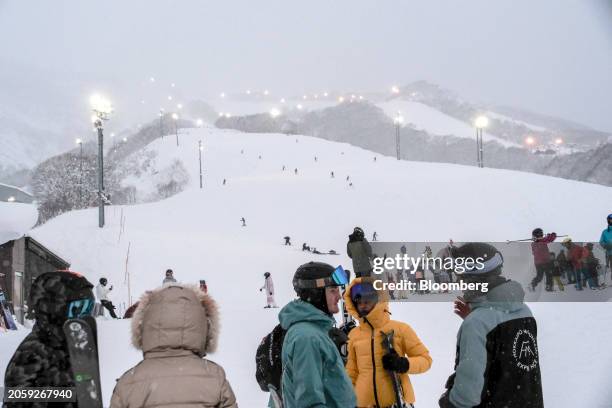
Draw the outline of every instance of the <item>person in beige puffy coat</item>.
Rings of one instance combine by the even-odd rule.
[[[199,407],[232,408],[237,406],[234,394],[222,367],[203,357],[216,349],[219,329],[219,317],[215,301],[196,286],[189,286],[176,284],[146,292],[141,298],[132,320],[132,343],[138,349],[142,350],[144,359],[121,376],[116,385],[111,400],[111,408],[128,408],[167,407],[180,408]]]

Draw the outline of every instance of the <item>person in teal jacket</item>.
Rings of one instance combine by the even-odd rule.
[[[294,276],[293,281],[294,288],[300,298],[289,303],[280,311],[279,318],[281,326],[287,331],[283,342],[282,353],[283,372],[282,379],[282,392],[284,408],[347,408],[356,406],[356,400],[351,382],[345,370],[344,364],[337,347],[330,337],[329,333],[334,324],[333,314],[339,312],[338,303],[341,297],[339,287],[347,283],[346,272],[340,268],[335,269],[326,263],[310,262],[299,267]]]
[[[607,228],[603,230],[600,238],[599,242],[601,246],[606,252],[606,265],[608,269],[610,269],[612,275],[612,213],[607,216],[607,224],[608,224]],[[604,283],[605,281],[605,274],[604,276]]]

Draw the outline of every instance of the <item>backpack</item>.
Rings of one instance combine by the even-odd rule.
[[[263,338],[256,352],[256,379],[262,391],[270,392],[270,385],[278,392],[281,388],[282,364],[282,347],[286,331],[279,323],[270,333]]]

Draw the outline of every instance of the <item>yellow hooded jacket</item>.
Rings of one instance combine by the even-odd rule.
[[[350,292],[353,285],[361,282],[362,278],[357,278],[349,286],[345,293],[344,298],[347,309],[352,316],[359,321],[359,326],[350,332],[348,347],[349,353],[346,369],[355,389],[355,393],[357,397],[358,407],[376,407],[377,401],[380,408],[391,406],[395,401],[395,395],[390,374],[383,368],[382,357],[386,352],[382,346],[383,336],[381,332],[387,333],[394,330],[393,345],[398,354],[403,357],[407,357],[409,361],[409,373],[399,374],[405,401],[409,403],[415,403],[415,395],[408,374],[417,374],[426,372],[431,367],[432,361],[428,350],[419,339],[413,329],[406,323],[391,320],[387,301],[380,300],[371,312],[366,317],[360,317],[357,310],[350,297]]]

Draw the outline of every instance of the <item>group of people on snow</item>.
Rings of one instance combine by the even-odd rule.
[[[370,407],[413,406],[418,395],[410,380],[410,376],[426,373],[433,363],[429,350],[409,324],[391,319],[391,309],[385,292],[375,290],[371,276],[372,266],[363,260],[373,255],[361,228],[356,228],[348,239],[347,252],[352,259],[356,278],[350,281],[348,271],[320,262],[309,262],[297,268],[291,280],[297,297],[280,310],[278,331],[283,337],[278,356],[283,369],[278,373],[279,388],[272,388],[270,405],[282,401],[284,407]],[[437,404],[442,408],[493,407],[543,407],[543,400],[536,321],[524,299],[525,292],[520,284],[503,276],[504,259],[494,246],[484,243],[467,243],[451,247],[452,256],[486,259],[482,268],[467,269],[459,278],[467,283],[487,283],[489,291],[467,290],[455,301],[454,312],[463,319],[457,335],[455,367]],[[132,317],[132,342],[143,354],[143,360],[119,378],[111,397],[111,408],[196,406],[237,407],[235,395],[222,367],[205,358],[216,349],[219,333],[219,307],[206,291],[206,282],[199,286],[178,283],[169,269],[162,286],[142,295]],[[82,275],[68,271],[42,273],[34,282],[30,292],[30,303],[35,322],[31,332],[16,350],[7,367],[4,382],[4,387],[75,387],[75,380],[62,327],[68,319],[90,315],[95,301],[92,284]],[[600,241],[609,265],[612,258],[612,217],[610,213]],[[334,314],[339,313],[341,298],[347,311],[357,323],[335,328]],[[269,307],[276,307],[271,273],[265,272],[265,286]],[[96,290],[101,301],[113,288],[102,278]],[[582,247],[570,241],[563,241],[570,260]],[[539,266],[536,277],[546,277],[547,266]],[[588,279],[582,269],[575,280]],[[544,258],[544,246],[536,245],[537,251]],[[538,233],[534,245],[547,237]],[[56,406],[79,407],[77,402]],[[26,406],[6,402],[8,408]]]
[[[612,213],[606,217],[607,226],[601,233],[599,244],[604,252],[604,262],[600,261],[594,254],[595,245],[591,242],[580,244],[575,242],[568,236],[564,237],[561,244],[563,248],[557,253],[549,249],[549,244],[553,243],[558,237],[556,233],[552,232],[545,235],[541,228],[537,228],[532,231],[532,241],[531,245],[536,275],[531,282],[531,289],[535,290],[540,282],[545,281],[545,291],[553,292],[555,284],[560,291],[565,291],[564,279],[566,285],[574,284],[577,291],[581,291],[587,287],[593,290],[606,288],[605,280],[608,269],[612,275]]]

